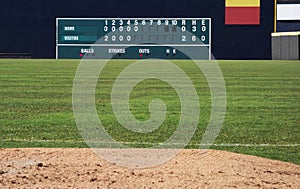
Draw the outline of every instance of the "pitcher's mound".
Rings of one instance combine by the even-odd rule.
[[[209,150],[205,152],[197,150],[184,150],[177,156],[173,159],[161,165],[150,168],[142,169],[130,169],[112,164],[102,159],[98,156],[90,149],[60,149],[0,149],[0,188],[300,188],[300,166],[290,163],[286,163],[257,157],[238,154],[222,151]],[[138,149],[128,149],[133,151]]]

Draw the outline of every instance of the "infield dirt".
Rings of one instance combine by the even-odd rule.
[[[31,149],[0,149],[0,188],[300,188],[300,166],[295,164],[266,159],[252,156],[237,154],[223,151],[209,150],[203,153],[198,150],[182,150],[177,157],[161,165],[143,169],[131,169],[119,166],[108,162],[102,159],[98,156],[90,149],[51,149],[39,148]]]

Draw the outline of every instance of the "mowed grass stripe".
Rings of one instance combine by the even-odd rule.
[[[227,110],[225,120],[220,134],[215,144],[270,144],[275,146],[255,146],[251,147],[239,146],[213,146],[212,148],[227,150],[294,162],[300,164],[300,154],[299,146],[284,147],[279,145],[300,144],[300,127],[300,61],[218,61],[225,79],[227,92]],[[0,59],[0,147],[85,147],[83,140],[77,130],[72,110],[72,87],[75,74],[79,61],[75,60],[10,60]],[[96,92],[96,104],[99,116],[112,136],[117,140],[129,143],[134,143],[133,147],[148,147],[144,143],[150,143],[161,142],[170,136],[176,128],[179,118],[180,107],[178,98],[170,86],[165,83],[155,80],[148,80],[138,85],[132,93],[130,103],[132,111],[136,118],[140,120],[145,120],[149,118],[148,104],[153,98],[158,97],[162,98],[168,106],[169,113],[165,122],[157,132],[151,133],[147,136],[129,132],[120,126],[113,114],[110,103],[111,88],[117,75],[128,65],[132,64],[132,60],[111,61],[100,76]],[[209,119],[211,102],[210,101],[209,89],[205,79],[198,71],[196,66],[187,61],[173,61],[186,72],[193,82],[199,95],[201,110],[198,129],[188,147],[197,149]],[[39,140],[49,142],[45,143],[34,142]]]
[[[225,140],[231,143],[256,143],[261,144],[265,143],[278,144],[284,144],[299,143],[300,130],[299,129],[300,121],[299,107],[300,98],[299,75],[300,67],[299,62],[287,61],[224,61],[225,66],[221,63],[226,82],[228,97],[227,113],[225,123],[222,133],[218,139],[219,142]],[[289,156],[296,157],[298,153],[296,149],[300,149],[296,146],[294,154],[287,154],[287,160]],[[270,148],[270,152],[266,151],[267,156],[275,156],[269,154],[276,154],[275,150]],[[249,149],[249,153],[252,154],[253,149]],[[299,163],[299,157],[296,161]],[[232,151],[240,151],[236,149]],[[244,150],[246,148],[239,148]],[[280,158],[286,159],[281,156]]]

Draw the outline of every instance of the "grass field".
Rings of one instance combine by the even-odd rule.
[[[300,164],[300,61],[217,61],[223,73],[226,84],[227,96],[227,110],[225,120],[221,131],[212,148],[260,156]],[[73,81],[79,60],[14,60],[0,59],[0,148],[25,147],[87,147],[77,129],[72,109],[72,91]],[[134,147],[147,147],[153,143],[161,142],[167,139],[175,130],[180,116],[180,103],[175,91],[167,84],[158,80],[149,79],[138,84],[131,93],[130,104],[131,110],[137,119],[142,120],[149,119],[148,105],[151,99],[159,97],[168,105],[168,113],[165,121],[159,129],[149,134],[142,134],[132,133],[120,126],[113,114],[110,102],[111,89],[115,79],[124,68],[133,62],[129,60],[116,60],[110,62],[104,70],[99,79],[96,94],[96,104],[99,116],[108,132],[117,140],[127,143]],[[173,61],[191,78],[198,92],[201,108],[201,114],[198,128],[187,148],[197,148],[209,119],[211,102],[208,85],[204,77],[190,61]]]

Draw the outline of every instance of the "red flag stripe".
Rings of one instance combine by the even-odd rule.
[[[256,25],[260,24],[260,7],[226,7],[225,20],[225,24],[229,25],[232,24],[242,24],[249,25],[251,24]]]

